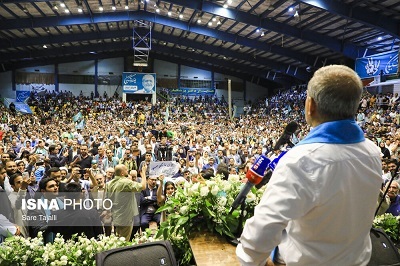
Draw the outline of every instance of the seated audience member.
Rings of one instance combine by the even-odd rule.
[[[0,208],[0,243],[4,241],[5,238],[15,235],[21,235],[21,231],[19,226],[14,223],[14,213],[10,201],[4,188],[4,180],[6,175],[6,171],[3,165],[0,165],[0,203],[1,201]]]
[[[35,217],[35,219],[30,220],[28,224],[29,226],[29,235],[32,237],[36,237],[40,231],[43,232],[43,236],[45,243],[53,242],[54,238],[54,234],[48,230],[48,219],[43,219],[43,217],[47,217],[51,215],[53,211],[49,209],[38,209],[28,210],[27,215],[30,217]],[[58,195],[58,182],[50,178],[42,178],[39,183],[39,189],[41,193],[35,193],[35,197],[36,201],[42,200],[42,201],[46,199],[51,201],[53,199],[57,199]],[[61,202],[57,200],[57,202],[61,207]]]
[[[390,205],[388,209],[387,208],[386,213],[390,213],[394,215],[394,216],[398,216],[400,213],[400,204],[399,185],[398,181],[392,181],[388,190],[387,195],[389,196],[390,200]]]
[[[147,184],[146,189],[142,190],[140,197],[140,207],[141,227],[142,231],[149,227],[149,221],[155,221],[158,225],[160,222],[160,218],[161,214],[156,212],[158,208],[157,201],[157,176],[150,176],[147,180]]]
[[[86,209],[81,201],[85,198],[79,183],[69,183],[65,186],[65,190],[63,194],[67,198],[75,202],[75,206],[65,206],[65,210],[63,209],[51,213],[58,219],[48,221],[48,231],[56,234],[60,233],[65,240],[71,239],[74,234],[82,235],[83,234],[89,239],[93,237],[97,239],[100,234],[103,234],[103,228],[98,212],[94,209]]]
[[[12,207],[14,211],[14,220],[17,225],[20,226],[21,232],[23,236],[28,237],[28,230],[27,226],[26,221],[23,220],[23,216],[27,214],[27,211],[22,209],[22,201],[26,196],[28,184],[30,180],[29,176],[25,176],[25,179],[20,172],[18,172],[10,176],[10,185],[15,190],[8,195]]]

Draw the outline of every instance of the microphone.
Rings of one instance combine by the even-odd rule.
[[[294,121],[291,121],[285,128],[284,132],[283,133],[276,143],[274,147],[274,150],[280,149],[280,145],[281,146],[287,143],[290,143],[290,138],[295,131],[296,131],[298,127],[298,123]]]
[[[231,209],[231,213],[242,203],[253,186],[259,184],[264,178],[264,174],[269,165],[271,161],[266,156],[262,155],[255,161],[255,162],[253,166],[248,170],[246,174],[246,178],[248,179],[247,183],[243,186],[240,192],[235,199],[232,205]],[[272,172],[271,170],[271,174],[272,176]]]
[[[261,182],[255,185],[256,188],[259,189],[269,182],[270,178],[271,178],[272,174],[275,169],[277,165],[277,164],[283,155],[286,154],[287,151],[282,151],[278,157],[277,157],[269,163],[268,167],[268,171],[267,172],[262,179]]]

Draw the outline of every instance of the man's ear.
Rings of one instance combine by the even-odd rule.
[[[307,114],[307,115],[312,116],[315,114],[317,108],[314,99],[308,96],[307,95],[308,99],[307,103],[307,107],[306,109],[308,113]]]

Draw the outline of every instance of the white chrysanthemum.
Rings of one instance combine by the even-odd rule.
[[[218,201],[218,204],[221,206],[225,206],[227,202],[227,198],[225,197],[220,197]]]
[[[208,195],[209,191],[209,188],[207,186],[203,186],[202,188],[201,186],[200,192],[200,196],[204,197]]]
[[[233,182],[238,182],[240,179],[239,175],[231,174],[229,174],[228,179],[228,181]]]
[[[214,196],[218,194],[219,190],[218,186],[213,186],[211,190],[211,192]]]
[[[206,185],[210,187],[216,184],[216,182],[212,180],[206,180],[205,183],[206,181]]]
[[[224,182],[223,185],[223,190],[226,191],[230,191],[232,187],[231,183],[229,182]]]
[[[181,213],[179,214],[185,215],[188,211],[189,210],[188,206],[182,206],[179,211]]]
[[[249,192],[246,197],[246,202],[247,202],[249,203],[254,201],[255,199],[256,201],[256,197],[254,193],[250,192]]]
[[[82,252],[80,249],[79,250],[78,249],[76,253],[75,251],[75,257],[77,257],[81,256]]]
[[[68,257],[64,255],[59,259],[62,261],[68,261]]]

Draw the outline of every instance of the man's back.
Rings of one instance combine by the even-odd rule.
[[[267,198],[270,206],[262,210],[263,215],[274,216],[278,221],[287,222],[286,232],[279,247],[281,254],[287,265],[363,265],[368,262],[371,254],[371,246],[369,234],[370,222],[373,218],[380,186],[382,181],[379,175],[381,164],[376,146],[371,141],[367,140],[356,144],[333,144],[315,143],[296,146],[282,158],[271,179],[263,199]],[[362,195],[357,191],[363,191]]]

